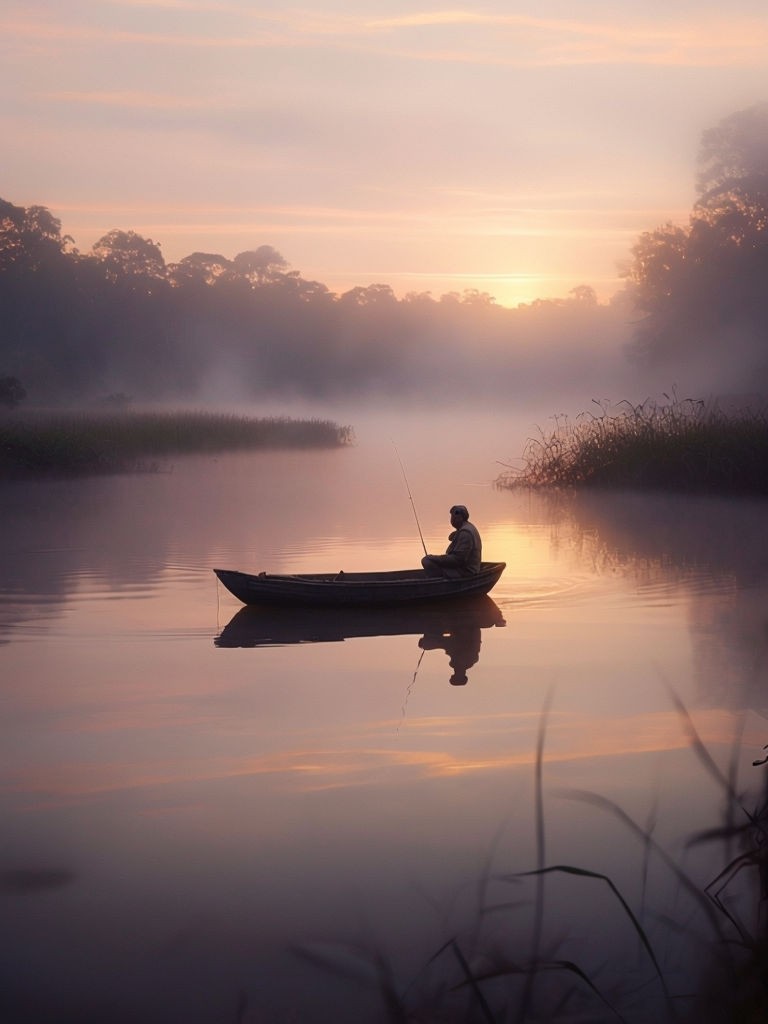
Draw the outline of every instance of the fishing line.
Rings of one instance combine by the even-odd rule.
[[[405,719],[406,714],[406,710],[411,693],[415,685],[421,662],[426,652],[426,648],[422,648],[420,654],[412,679],[406,690],[406,692],[401,709],[401,718],[395,734],[399,736],[400,728]]]
[[[408,497],[410,501],[425,556],[428,554],[421,529],[417,513],[406,475],[405,470],[396,445],[394,441],[392,442],[405,484]]]

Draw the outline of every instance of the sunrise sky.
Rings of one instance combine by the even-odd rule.
[[[639,233],[669,220],[685,222],[694,199],[695,161],[701,132],[737,110],[768,99],[768,19],[764,0],[664,0],[496,0],[467,4],[433,0],[263,0],[3,0],[0,10],[3,157],[0,196],[18,205],[47,205],[82,252],[111,228],[132,229],[160,243],[167,262],[198,251],[227,255],[272,244],[304,278],[322,281],[335,292],[379,282],[391,285],[398,297],[410,291],[486,290],[504,305],[567,294],[575,285],[590,284],[604,300],[620,286],[618,271]]]

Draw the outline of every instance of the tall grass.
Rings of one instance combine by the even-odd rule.
[[[352,428],[319,419],[298,420],[281,417],[257,418],[201,412],[137,412],[8,414],[0,417],[0,477],[58,474],[93,474],[157,468],[156,458],[174,455],[252,449],[327,448],[349,444],[352,439]]]
[[[537,868],[492,876],[487,862],[477,891],[476,920],[454,931],[406,982],[398,981],[381,950],[345,948],[343,958],[329,946],[323,956],[306,957],[322,969],[346,978],[352,961],[359,981],[368,965],[368,984],[378,996],[386,1024],[406,1021],[433,1024],[532,1024],[543,1021],[561,1024],[600,1024],[613,1020],[629,1024],[754,1024],[768,1020],[768,773],[755,797],[748,798],[736,790],[736,744],[727,775],[716,766],[679,697],[668,687],[693,753],[724,799],[722,823],[687,839],[685,853],[713,843],[720,851],[715,876],[698,877],[680,856],[670,853],[654,835],[654,822],[642,826],[613,801],[595,793],[567,789],[557,794],[608,815],[642,846],[644,860],[650,860],[660,883],[666,875],[673,887],[663,886],[655,913],[647,904],[644,884],[638,908],[609,875],[574,863],[546,864],[541,773],[549,696],[542,715],[537,748],[535,779]],[[580,890],[588,912],[577,922],[578,937],[568,935],[563,908],[569,903],[566,885]],[[602,953],[588,953],[589,939],[607,918],[600,911],[611,906],[618,930],[606,935]],[[490,883],[521,887],[528,878],[536,888],[523,891],[528,900],[490,900]],[[544,880],[563,880],[556,892],[544,894]],[[485,932],[490,920],[502,918],[502,927]],[[533,932],[526,935],[525,922],[533,921]],[[513,922],[522,917],[524,928],[513,928]],[[753,762],[754,767],[768,763],[768,757]],[[386,979],[380,969],[387,962]]]
[[[667,405],[648,400],[636,406],[624,401],[614,409],[604,402],[595,402],[599,412],[584,412],[574,419],[556,416],[554,429],[526,442],[520,469],[511,467],[496,480],[499,487],[548,488],[585,486],[615,488],[663,489],[684,492],[708,492],[722,494],[768,494],[768,412],[765,406],[726,412],[716,403],[667,396]]]

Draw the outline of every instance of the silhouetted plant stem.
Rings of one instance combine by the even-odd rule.
[[[543,765],[547,726],[554,693],[553,685],[546,694],[539,721],[534,772],[534,801],[537,874],[533,928],[531,946],[531,962],[534,967],[539,963],[543,926],[545,887],[544,869],[546,862],[546,843],[543,789]],[[532,1001],[535,975],[535,970],[526,973],[517,1019],[522,1023],[526,1018]]]

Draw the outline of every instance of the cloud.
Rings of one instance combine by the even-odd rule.
[[[688,21],[662,27],[627,21],[620,27],[589,22],[540,20],[531,18],[461,14],[442,19],[432,16],[420,22],[413,17],[380,24],[403,30],[417,25],[462,30],[453,47],[444,44],[437,32],[431,42],[422,38],[420,47],[393,46],[393,53],[414,60],[471,63],[524,68],[596,65],[636,65],[682,67],[764,66],[768,29],[764,21],[714,21],[697,26]]]
[[[275,46],[287,42],[270,34],[244,36],[210,36],[203,34],[172,34],[68,23],[2,20],[0,24],[0,31],[8,37],[13,37],[18,42],[49,42],[97,44],[111,43],[124,44],[138,44],[163,48],[238,49]]]
[[[45,101],[78,105],[110,107],[144,111],[149,110],[180,111],[221,111],[221,100],[217,97],[201,97],[170,93],[153,93],[134,90],[112,91],[59,90],[39,93],[39,98]]]
[[[20,771],[1,788],[3,792],[25,796],[30,802],[82,799],[110,792],[208,782],[223,779],[272,776],[277,784],[304,791],[357,786],[381,786],[393,771],[407,773],[413,778],[440,778],[532,767],[535,761],[535,734],[539,720],[538,713],[523,712],[510,715],[425,717],[409,723],[405,735],[408,746],[385,747],[376,742],[381,723],[369,725],[372,742],[367,744],[364,736],[340,733],[334,745],[327,745],[327,737],[303,748],[282,750],[254,757],[215,757],[146,762],[141,765],[106,761],[98,764],[74,762],[43,767],[32,766]],[[625,759],[632,756],[685,749],[690,745],[676,710],[672,709],[658,712],[605,718],[600,732],[588,729],[589,716],[576,713],[553,714],[547,733],[546,761],[549,765],[594,759]],[[706,709],[696,715],[696,729],[705,744],[728,744],[733,734],[733,714],[721,709]],[[125,723],[123,715],[112,727],[123,728]],[[444,745],[447,738],[454,740],[450,752]],[[464,751],[454,749],[456,740],[461,740]],[[101,727],[110,729],[108,720]]]
[[[383,18],[310,10],[270,12],[243,5],[195,3],[181,0],[159,3],[135,1],[112,6],[201,15],[191,24],[172,25],[172,31],[137,30],[117,25],[75,22],[68,11],[66,20],[56,20],[52,12],[39,20],[21,15],[0,20],[0,30],[8,40],[96,44],[110,43],[171,49],[240,50],[254,49],[333,48],[416,61],[494,65],[524,68],[593,65],[637,65],[683,67],[763,66],[768,42],[768,25],[763,18],[699,17],[665,21],[626,18],[608,23],[592,18],[545,18],[528,15],[458,10],[410,12]]]

